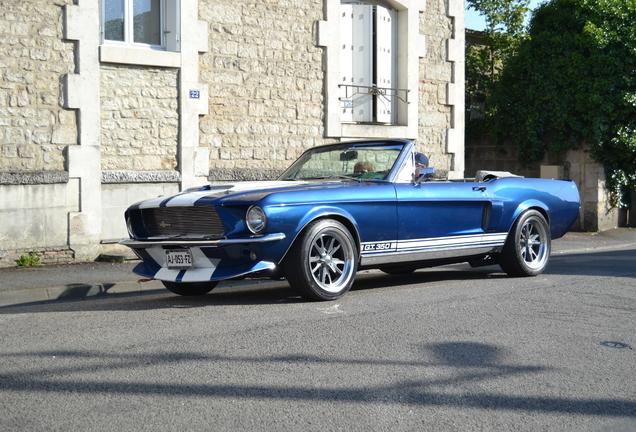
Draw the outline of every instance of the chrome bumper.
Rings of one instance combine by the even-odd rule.
[[[262,236],[258,236],[236,239],[201,240],[156,239],[158,240],[150,239],[144,240],[124,239],[118,243],[132,248],[148,248],[158,246],[183,246],[206,247],[219,247],[240,244],[263,243],[284,240],[286,237],[284,233],[275,233]]]

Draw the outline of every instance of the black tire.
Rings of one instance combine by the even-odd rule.
[[[412,265],[401,265],[391,265],[378,268],[383,272],[390,275],[403,275],[410,274],[416,271],[419,267]]]
[[[502,269],[510,276],[535,276],[543,272],[548,263],[551,249],[551,238],[549,225],[545,218],[538,210],[528,210],[518,218],[510,232],[499,258],[499,263]]]
[[[180,283],[176,282],[162,281],[163,285],[171,292],[182,296],[201,296],[206,294],[216,287],[219,282],[192,282]]]
[[[358,266],[358,252],[356,243],[352,235],[344,225],[337,221],[330,219],[321,219],[310,224],[296,241],[288,253],[283,266],[286,277],[292,288],[297,290],[305,299],[325,301],[334,300],[345,294],[352,286]]]

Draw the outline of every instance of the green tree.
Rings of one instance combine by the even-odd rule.
[[[535,10],[530,25],[528,38],[521,42],[517,53],[509,58],[494,89],[491,103],[493,128],[499,142],[510,142],[517,146],[520,160],[530,163],[542,160],[547,152],[554,158],[562,158],[567,150],[588,146],[594,158],[605,166],[613,205],[621,205],[622,191],[636,187],[636,24],[636,0],[553,0]]]
[[[467,0],[468,7],[483,15],[486,22],[486,27],[485,32],[491,34],[497,33],[500,34],[506,34],[512,36],[518,36],[525,33],[524,20],[526,13],[528,12],[529,0]]]
[[[466,45],[466,106],[469,111],[474,104],[484,105],[488,112],[488,101],[501,69],[509,57],[514,54],[525,34],[524,18],[528,10],[529,0],[467,0],[468,7],[476,11],[483,16],[486,22],[486,27],[479,37],[479,43]],[[474,124],[468,124],[468,133],[480,133]],[[484,125],[480,120],[477,125]],[[470,114],[466,117],[470,120]]]

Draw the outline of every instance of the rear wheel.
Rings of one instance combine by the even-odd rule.
[[[535,210],[529,210],[522,215],[515,224],[509,234],[499,259],[500,266],[508,275],[515,276],[534,276],[542,273],[547,265],[549,259],[551,248],[551,239],[549,225],[544,216],[539,212]]]
[[[162,281],[163,285],[170,291],[176,294],[183,296],[200,296],[206,294],[216,287],[219,282],[192,282],[180,283],[176,282]]]
[[[333,300],[339,298],[349,290],[353,283],[357,269],[358,259],[356,243],[352,235],[344,225],[337,221],[330,219],[322,219],[310,224],[288,253],[284,266],[285,275],[292,288],[297,289],[305,298],[315,300]]]

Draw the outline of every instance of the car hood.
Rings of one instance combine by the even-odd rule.
[[[170,196],[162,196],[137,203],[133,207],[142,208],[175,207],[202,205],[211,205],[256,202],[275,192],[286,192],[330,188],[338,188],[350,186],[352,182],[345,182],[338,180],[328,181],[263,181],[216,183],[186,190],[180,193]]]

